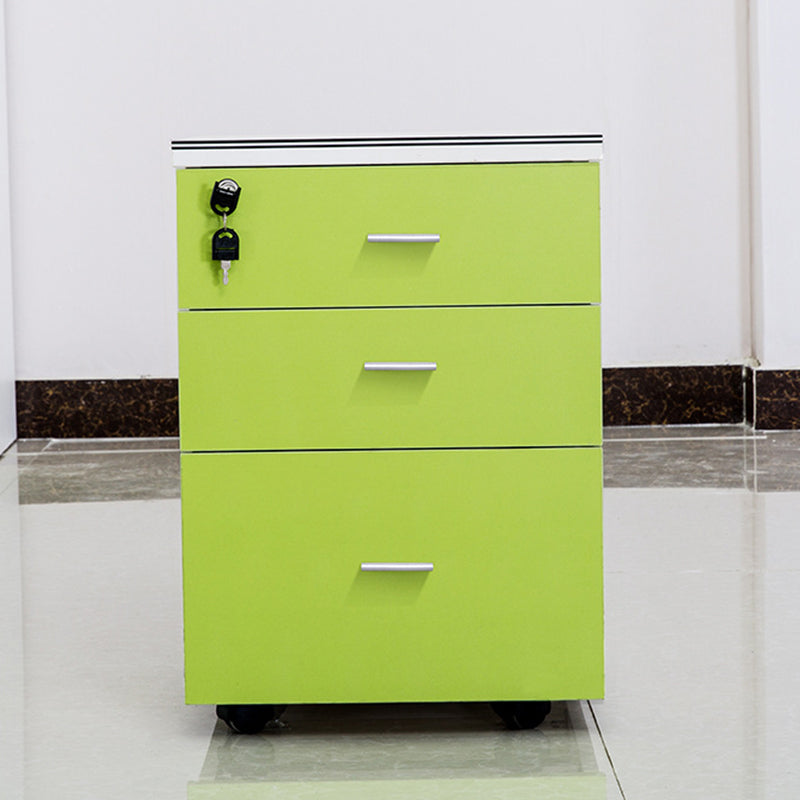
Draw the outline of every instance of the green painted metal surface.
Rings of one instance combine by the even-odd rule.
[[[183,454],[183,490],[186,694],[189,703],[284,703],[558,699],[595,697],[603,694],[601,546],[601,451],[598,447],[553,449]],[[431,573],[363,573],[362,561],[423,561],[435,564]]]
[[[575,445],[600,444],[601,429],[600,308],[583,307],[330,310],[181,313],[180,318],[180,407],[182,450],[256,450],[321,448]],[[369,361],[436,362],[434,372],[367,372],[363,365]]]
[[[180,170],[177,175],[178,205],[179,303],[181,308],[219,308],[431,305],[599,302],[600,292],[598,163],[562,164],[474,164],[410,166]],[[228,220],[241,239],[241,257],[231,268],[229,285],[223,287],[220,266],[211,261],[210,238],[222,222],[210,209],[209,200],[215,179],[233,177],[243,189],[237,210]],[[435,244],[367,243],[369,233],[436,233],[442,238]]]

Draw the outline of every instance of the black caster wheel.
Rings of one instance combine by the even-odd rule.
[[[261,732],[269,722],[276,720],[287,706],[265,705],[218,705],[216,709],[217,717],[223,721],[233,732],[243,734],[256,734]]]
[[[491,703],[491,707],[509,729],[514,730],[532,729],[538,727],[544,720],[551,710],[551,701],[504,701]]]

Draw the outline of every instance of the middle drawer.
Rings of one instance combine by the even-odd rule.
[[[179,315],[181,448],[185,451],[220,451],[432,447],[471,447],[600,445],[601,420],[600,309],[594,306],[560,307],[525,307],[232,311],[183,312]]]

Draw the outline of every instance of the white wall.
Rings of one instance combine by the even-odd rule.
[[[798,55],[797,32],[800,28],[800,5],[794,0],[755,0],[753,41],[756,68],[754,72],[755,128],[754,168],[757,179],[754,186],[756,258],[755,311],[756,353],[763,367],[769,369],[800,368],[800,152],[797,146],[797,137],[800,130],[800,59]]]
[[[603,177],[604,245],[604,361],[607,365],[740,362],[749,352],[745,88],[741,66],[746,38],[744,0],[689,0],[529,1],[409,0],[403,4],[356,0],[268,3],[252,0],[113,3],[87,0],[79,10],[55,0],[7,0],[10,122],[18,375],[19,379],[176,376],[174,202],[169,146],[170,138],[603,131],[607,140]]]
[[[0,0],[0,454],[16,437],[15,386],[14,334],[11,254],[9,240],[8,183],[8,147],[6,117],[6,79],[4,12],[4,1]]]
[[[607,366],[741,363],[750,353],[750,285],[748,201],[747,3],[720,0],[649,2],[617,0],[603,5],[603,130],[607,138],[604,163],[603,362]]]

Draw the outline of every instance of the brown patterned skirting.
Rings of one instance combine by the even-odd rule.
[[[607,368],[603,370],[603,404],[605,425],[691,424],[710,423],[722,424],[743,422],[745,397],[742,365],[712,366]]]
[[[762,430],[791,429],[800,428],[800,370],[764,370],[755,372],[755,427]]]
[[[16,387],[18,438],[84,438],[178,436],[178,379],[132,379],[128,380],[66,380],[18,381]]]
[[[715,366],[607,368],[603,370],[604,425],[619,425],[740,423],[745,419],[759,429],[800,429],[800,370],[762,371],[753,372],[738,365]],[[18,438],[148,437],[178,435],[178,379],[17,381]]]

